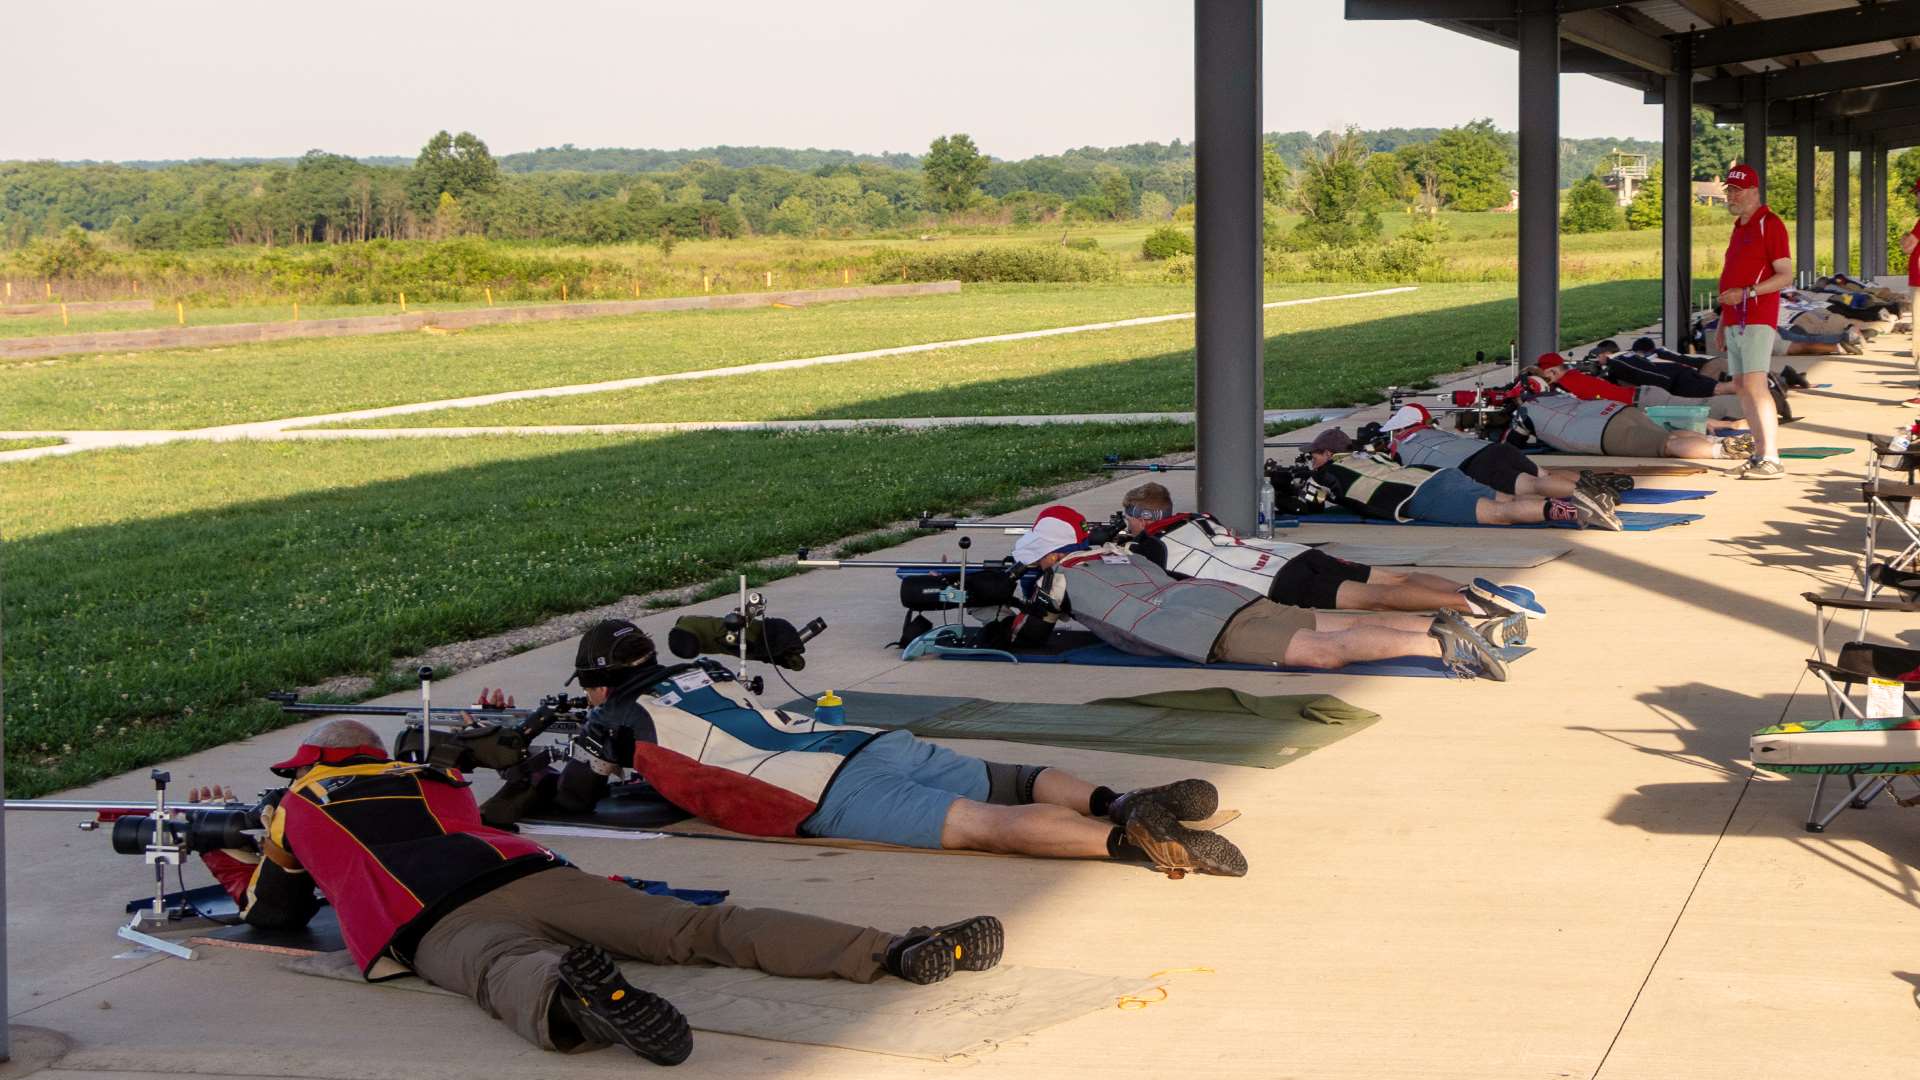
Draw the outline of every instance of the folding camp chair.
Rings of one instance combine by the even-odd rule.
[[[1875,681],[1898,683],[1903,716],[1920,716],[1920,704],[1914,696],[1920,689],[1920,650],[1864,641],[1867,618],[1875,612],[1920,613],[1920,602],[1829,597],[1809,592],[1802,595],[1814,608],[1814,657],[1806,661],[1807,669],[1823,683],[1833,719],[1871,720],[1867,699]],[[1913,776],[1913,765],[1889,764],[1885,766],[1863,765],[1848,771],[1823,772],[1818,775],[1804,828],[1810,832],[1821,833],[1846,809],[1864,809],[1877,797],[1889,791],[1899,775]],[[1860,612],[1860,638],[1843,644],[1831,658],[1825,643],[1828,610]],[[1849,790],[1833,805],[1823,810],[1821,802],[1829,775],[1845,776]]]

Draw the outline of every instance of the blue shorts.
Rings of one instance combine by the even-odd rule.
[[[1443,469],[1422,484],[1406,507],[1407,515],[1416,520],[1463,525],[1477,524],[1477,502],[1482,499],[1495,499],[1494,489],[1473,479],[1458,469]]]
[[[801,829],[805,835],[939,849],[945,818],[953,801],[962,798],[985,802],[990,788],[985,762],[917,738],[905,731],[889,731],[874,738],[846,761]]]

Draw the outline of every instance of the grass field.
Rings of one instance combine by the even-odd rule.
[[[105,429],[179,429],[296,416],[522,388],[607,380],[1192,310],[1191,286],[1163,284],[1095,286],[968,286],[961,294],[825,304],[805,308],[692,311],[483,328],[448,335],[406,334],[0,362],[0,430]],[[1268,294],[1276,299],[1342,292],[1340,286],[1276,286]]]
[[[70,312],[66,326],[58,313],[48,315],[0,317],[0,339],[55,336],[88,333],[171,328],[179,325],[175,308],[170,301],[150,311],[102,312]],[[186,309],[187,326],[263,322],[291,322],[294,316],[290,302],[270,305],[197,306]],[[348,305],[343,304],[301,305],[300,319],[308,320],[401,314],[397,301],[392,303]],[[443,311],[485,306],[484,300],[472,302],[409,303],[408,312]],[[498,307],[525,306],[502,303]]]
[[[0,452],[13,451],[60,444],[65,440],[58,437],[35,437],[33,438],[0,439]]]
[[[868,360],[842,366],[665,384],[640,389],[403,415],[339,426],[390,427],[580,424],[680,421],[1039,414],[1187,410],[1193,406],[1193,324],[1181,322]],[[1413,292],[1268,311],[1266,391],[1270,408],[1305,408],[1377,400],[1384,386],[1418,383],[1435,373],[1470,366],[1478,349],[1504,359],[1516,314],[1511,285],[1426,285]],[[1566,343],[1586,342],[1658,319],[1658,282],[1576,286],[1563,295],[1563,335]]]
[[[185,444],[0,465],[0,539],[5,548],[6,716],[10,792],[29,797],[281,725],[259,694],[344,673],[381,673],[394,658],[437,643],[470,639],[648,590],[705,581],[754,560],[825,542],[919,513],[1012,496],[1021,486],[1085,475],[1105,452],[1147,456],[1191,444],[1186,425],[1025,428],[1017,440],[991,429],[813,434],[704,433],[655,438],[483,438],[408,442]]]

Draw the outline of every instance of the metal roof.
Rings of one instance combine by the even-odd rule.
[[[1517,11],[1555,10],[1560,16],[1562,72],[1587,74],[1644,91],[1648,103],[1657,103],[1683,45],[1692,71],[1694,103],[1714,108],[1723,122],[1739,122],[1749,101],[1766,101],[1770,132],[1788,135],[1796,121],[1815,120],[1822,138],[1850,132],[1920,144],[1920,0],[1345,0],[1347,19],[1417,20],[1509,47],[1518,47]]]

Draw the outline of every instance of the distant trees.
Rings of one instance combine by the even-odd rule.
[[[1740,159],[1743,153],[1743,135],[1731,126],[1717,124],[1710,109],[1697,106],[1692,109],[1691,121],[1692,135],[1691,155],[1692,159],[1692,180],[1711,180],[1721,178],[1730,164]]]
[[[1663,221],[1664,206],[1663,197],[1663,164],[1657,163],[1652,166],[1648,177],[1636,190],[1625,213],[1627,228],[1634,230],[1658,229]]]
[[[980,152],[969,135],[962,133],[934,138],[922,163],[924,181],[931,201],[939,208],[950,212],[964,209],[978,197],[980,186],[989,172],[989,161]]]
[[[1513,182],[1512,145],[1510,136],[1496,129],[1490,119],[1480,119],[1458,128],[1445,130],[1413,155],[1402,150],[1402,159],[1422,187],[1432,191],[1446,208],[1461,211],[1482,211],[1505,205]]]

